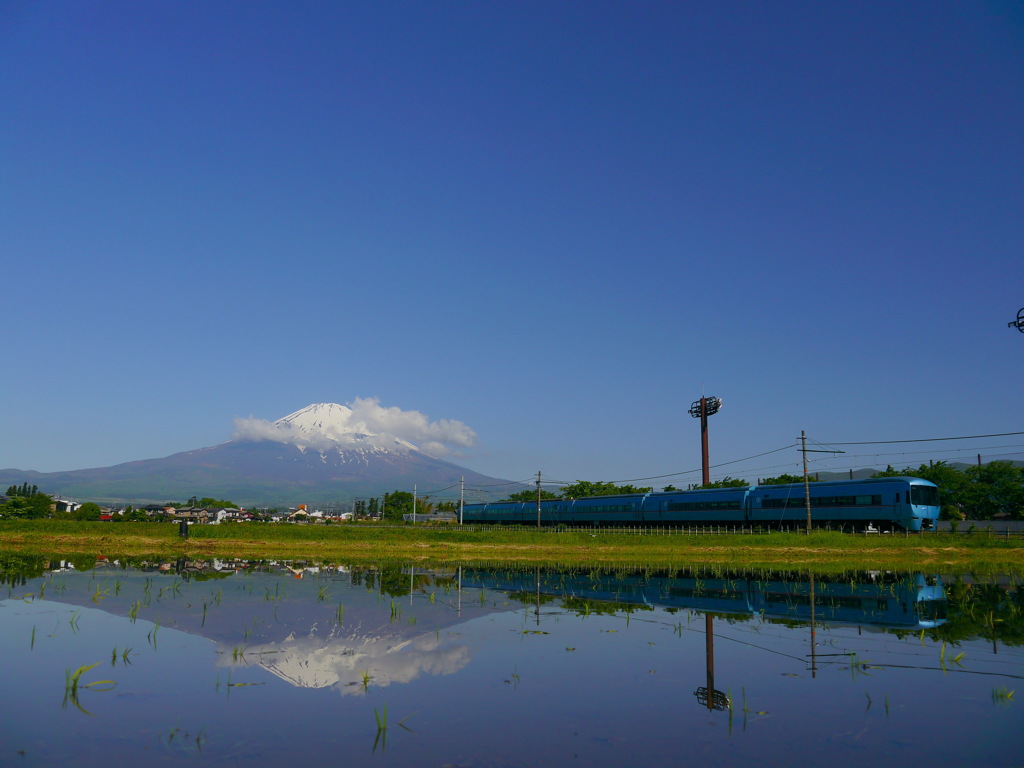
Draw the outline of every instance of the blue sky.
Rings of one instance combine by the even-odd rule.
[[[478,435],[456,462],[499,477],[624,480],[700,468],[699,428],[686,409],[704,391],[725,401],[711,423],[712,464],[736,460],[792,444],[801,431],[821,442],[897,440],[1024,431],[1024,335],[1006,327],[1024,304],[1024,8],[1019,3],[851,2],[206,3],[13,2],[0,7],[0,249],[6,287],[0,309],[8,361],[0,388],[0,467],[54,471],[154,457],[230,440],[234,418],[276,419],[311,403],[377,398],[382,405],[463,422]],[[821,469],[939,458],[1024,455],[1024,437],[870,448],[814,458]],[[789,450],[714,471],[750,479],[798,469],[799,453]]]

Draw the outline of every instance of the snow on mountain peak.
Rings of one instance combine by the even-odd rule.
[[[474,431],[461,421],[444,419],[433,421],[419,411],[381,406],[376,398],[357,398],[346,406],[333,403],[315,403],[273,422],[252,417],[235,420],[235,440],[264,440],[294,444],[301,449],[330,450],[368,450],[406,453],[410,451],[422,451],[434,456],[447,455],[450,445],[465,447],[473,445],[476,436]],[[420,447],[409,441],[415,440]]]
[[[333,403],[316,403],[306,407],[274,422],[274,426],[292,437],[286,442],[293,442],[301,447],[323,448],[328,447],[359,447],[401,451],[416,450],[416,446],[394,435],[375,431],[349,407]]]

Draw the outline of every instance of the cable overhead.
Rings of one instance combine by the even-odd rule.
[[[826,444],[828,445],[876,445],[885,444],[908,443],[976,439],[995,437],[1024,435],[1024,432],[1011,432],[1007,433],[998,433],[978,435],[950,437],[928,438],[909,440],[860,441],[856,442],[832,442]]]

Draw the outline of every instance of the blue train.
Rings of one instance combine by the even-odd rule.
[[[540,519],[541,525],[630,526],[695,526],[706,525],[759,526],[769,528],[794,528],[806,525],[805,493],[803,483],[730,488],[548,500],[541,501]],[[810,485],[812,522],[815,526],[857,530],[865,529],[922,531],[933,530],[939,515],[939,490],[934,483],[915,477],[888,477],[864,480],[817,482]],[[537,502],[497,502],[465,505],[463,515],[464,523],[481,523],[537,525]]]

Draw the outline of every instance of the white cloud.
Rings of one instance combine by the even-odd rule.
[[[320,450],[342,445],[368,444],[379,447],[395,447],[394,438],[418,445],[425,452],[434,456],[448,456],[454,448],[466,448],[474,445],[476,434],[467,424],[457,420],[445,419],[431,421],[428,416],[418,411],[382,406],[377,398],[357,398],[346,406],[329,405],[318,409],[315,415],[305,419],[298,413],[293,421],[281,420],[274,422],[252,417],[234,419],[234,439],[244,441],[269,441],[295,444],[304,447]]]

